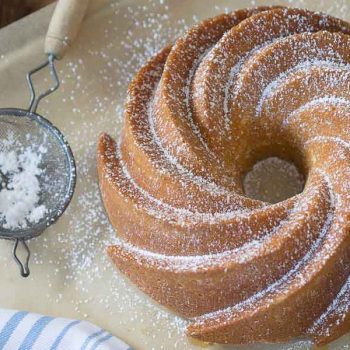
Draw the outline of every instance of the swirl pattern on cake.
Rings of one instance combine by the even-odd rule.
[[[100,137],[98,149],[98,168],[101,191],[107,213],[118,234],[117,243],[107,249],[116,266],[142,290],[160,303],[190,320],[187,331],[190,336],[209,342],[244,344],[254,342],[281,342],[296,338],[310,338],[318,344],[329,342],[350,330],[350,245],[349,226],[350,204],[350,49],[349,24],[329,16],[304,10],[275,7],[262,7],[237,11],[204,21],[152,58],[137,74],[129,88],[123,130],[118,144],[106,133]],[[274,205],[245,197],[242,185],[242,177],[259,159],[274,156],[293,161],[301,169],[306,179],[304,190],[299,194]]]

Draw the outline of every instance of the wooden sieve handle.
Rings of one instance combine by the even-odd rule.
[[[54,55],[58,59],[62,58],[67,48],[70,46],[77,35],[88,5],[89,0],[58,0],[51,20],[45,40],[45,53]]]

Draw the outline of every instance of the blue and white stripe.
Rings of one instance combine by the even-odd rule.
[[[68,350],[132,350],[129,346],[106,331],[86,321],[71,320],[62,318],[55,318],[27,312],[23,311],[5,310],[0,310],[0,350]]]

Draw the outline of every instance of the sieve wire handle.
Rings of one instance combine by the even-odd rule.
[[[29,112],[34,113],[36,112],[39,103],[42,99],[50,94],[56,90],[57,90],[60,84],[55,66],[54,62],[56,58],[52,55],[48,55],[48,59],[44,63],[30,71],[27,75],[27,80],[29,87],[31,96],[30,103],[28,110]],[[48,66],[49,70],[54,83],[52,87],[37,96],[32,79],[33,75]]]
[[[57,4],[52,17],[45,40],[45,53],[53,56],[58,59],[62,58],[65,53],[66,49],[70,46],[77,35],[81,24],[88,6],[89,0],[58,0]]]
[[[13,257],[20,269],[21,276],[24,277],[28,277],[30,274],[29,266],[30,252],[29,248],[26,243],[25,240],[21,239],[16,239],[15,242],[13,249]],[[26,254],[25,262],[23,264],[21,261],[18,257],[17,255],[17,251],[19,243],[23,243],[22,244],[25,250]]]
[[[58,0],[48,30],[45,40],[45,52],[47,53],[48,57],[47,61],[34,69],[27,74],[27,79],[31,95],[30,105],[28,111],[32,113],[36,112],[40,100],[58,89],[60,83],[58,77],[55,67],[54,60],[62,58],[67,48],[76,37],[87,8],[88,6],[89,0]],[[53,80],[54,80],[54,85],[37,97],[31,76],[48,66]]]

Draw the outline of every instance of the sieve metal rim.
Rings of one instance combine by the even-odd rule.
[[[60,207],[56,209],[49,221],[44,220],[34,225],[34,227],[15,229],[6,229],[0,226],[0,238],[10,240],[17,240],[15,239],[27,240],[40,235],[49,226],[55,223],[65,211],[71,202],[75,190],[77,178],[76,164],[72,150],[68,142],[62,132],[51,122],[49,120],[34,112],[19,108],[0,108],[0,115],[7,115],[13,117],[28,117],[39,123],[43,127],[48,130],[48,132],[55,136],[58,141],[61,145],[69,162],[70,171],[69,182],[64,201]]]

